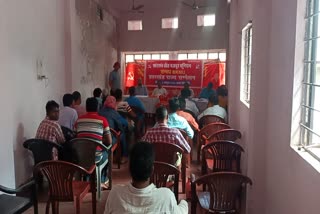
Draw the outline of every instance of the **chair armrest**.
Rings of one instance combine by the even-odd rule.
[[[95,171],[96,167],[96,165],[92,165],[87,171],[86,169],[86,173],[90,175],[91,174]]]
[[[0,186],[0,191],[1,191],[8,194],[16,194],[22,192],[27,188],[29,188],[33,185],[35,185],[35,183],[34,179],[31,180],[19,186],[18,188],[14,189],[5,187],[1,185]]]

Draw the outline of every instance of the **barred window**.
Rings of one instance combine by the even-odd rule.
[[[251,63],[252,43],[252,23],[250,22],[243,28],[242,33],[241,56],[241,76],[240,97],[241,101],[249,107],[250,103],[251,73]]]
[[[301,120],[300,127],[301,125],[301,143],[304,148],[309,152],[319,160],[320,160],[320,98],[320,26],[319,17],[320,11],[319,0],[307,0],[307,6],[305,20],[305,42],[304,63],[304,73],[302,85],[303,85],[303,92],[301,106],[302,111]]]

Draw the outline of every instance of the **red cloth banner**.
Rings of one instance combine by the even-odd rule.
[[[215,89],[216,89],[221,85],[225,84],[225,63],[220,63],[214,60],[209,60],[204,62],[203,77],[203,83],[202,87],[206,87],[210,81],[211,83],[212,81],[214,88]]]
[[[202,60],[146,60],[146,67],[145,86],[152,87],[156,86],[158,81],[162,81],[163,87],[170,87],[174,88],[183,86],[184,83],[187,82],[194,88],[201,88],[202,74]]]
[[[143,61],[135,61],[137,62],[128,63],[126,66],[126,72],[125,87],[127,87],[127,88],[132,86],[136,86],[138,83],[138,79],[141,78],[144,83],[144,78],[145,62]]]

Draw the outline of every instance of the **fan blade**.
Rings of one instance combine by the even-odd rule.
[[[183,5],[184,3],[184,5],[192,8],[194,6],[185,2],[182,2]]]
[[[138,5],[138,6],[133,9],[135,10],[139,10],[143,8],[145,6],[143,5]]]

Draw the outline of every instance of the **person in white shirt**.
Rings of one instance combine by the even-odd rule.
[[[167,95],[167,91],[166,89],[162,87],[162,82],[160,81],[157,82],[158,86],[158,87],[153,90],[152,96],[156,96],[158,97],[162,95],[166,96]]]
[[[227,114],[225,109],[219,106],[219,102],[218,97],[216,94],[214,94],[210,96],[208,104],[208,108],[201,113],[198,117],[198,121],[200,121],[201,118],[206,115],[215,115],[220,117],[226,121],[227,121]]]
[[[150,184],[150,177],[152,173],[155,154],[153,144],[145,142],[140,142],[135,144],[134,144],[130,152],[129,159],[129,168],[132,179],[132,183],[125,185],[118,185],[112,188],[109,194],[106,204],[104,214],[144,214],[157,213],[180,214],[188,214],[188,205],[185,200],[181,200],[179,204],[178,204],[172,191],[167,188],[156,188],[155,184]]]
[[[66,127],[72,130],[73,130],[74,126],[75,123],[78,118],[78,114],[76,110],[73,108],[74,104],[73,94],[65,94],[63,97],[63,102],[64,108],[61,109],[60,112],[59,120],[58,121],[59,125]]]
[[[138,84],[135,89],[136,96],[137,95],[149,96],[148,95],[148,91],[147,87],[142,84],[142,80],[140,77],[138,80]]]
[[[188,97],[188,92],[186,90],[182,90],[180,96],[183,99],[185,99],[186,105],[185,109],[189,110],[193,112],[195,116],[198,116],[199,114],[199,110],[194,101],[193,101],[189,98]]]

